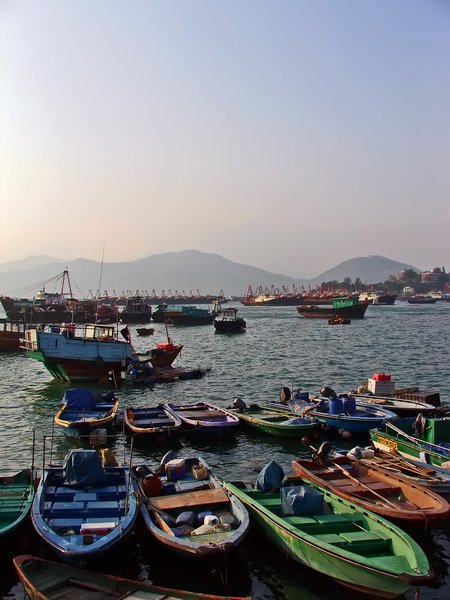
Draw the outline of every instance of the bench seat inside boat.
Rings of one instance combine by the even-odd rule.
[[[166,417],[162,418],[157,418],[143,417],[137,416],[133,422],[134,427],[159,427],[172,426],[174,423],[174,421]]]

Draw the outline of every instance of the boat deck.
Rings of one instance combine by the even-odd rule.
[[[127,488],[124,482],[124,477],[109,477],[107,484],[93,488],[90,485],[87,489],[64,486],[62,476],[55,484],[46,487],[43,499],[43,507],[42,514],[44,519],[53,530],[60,535],[70,535],[73,541],[74,536],[80,536],[80,545],[84,534],[89,533],[101,535],[115,528],[126,515],[126,502]],[[119,480],[114,482],[114,478]]]
[[[360,512],[352,512],[340,514],[326,514],[311,516],[282,516],[280,499],[280,494],[264,494],[259,491],[253,491],[249,494],[265,508],[269,510],[276,515],[283,518],[284,522],[302,533],[313,537],[318,540],[359,555],[363,555],[377,560],[385,566],[392,561],[403,565],[405,569],[409,567],[405,557],[392,556],[392,540],[366,527],[366,519]]]

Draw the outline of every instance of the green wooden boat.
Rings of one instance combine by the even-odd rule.
[[[427,557],[415,541],[402,530],[381,517],[314,484],[302,484],[324,494],[324,514],[283,516],[280,493],[264,493],[241,482],[224,482],[225,486],[247,506],[252,517],[270,539],[291,558],[356,590],[385,598],[394,598],[404,593],[414,586],[428,584],[434,579]]]
[[[11,537],[27,518],[30,512],[35,490],[35,473],[34,469],[26,468],[12,475],[0,477],[0,544],[2,544],[11,538]]]
[[[229,411],[233,414],[238,414],[240,420],[243,421],[251,427],[267,434],[279,437],[293,437],[300,438],[305,435],[310,435],[317,432],[321,428],[321,424],[317,420],[298,416],[287,410],[275,410],[256,404],[251,404],[238,413],[235,411]]]
[[[130,580],[113,575],[98,573],[47,560],[29,555],[22,555],[13,559],[14,565],[30,600],[45,600],[49,599],[58,600],[109,600],[114,599],[118,600],[128,598],[136,600],[175,600],[179,599],[190,600],[198,599],[211,600],[250,600],[250,598],[241,598],[229,596],[219,596],[166,588],[152,585],[148,582],[141,582]]]
[[[450,440],[450,418],[426,418],[422,417],[414,422],[410,420],[398,420],[394,423],[386,423],[382,429],[370,429],[370,434],[373,445],[378,449],[387,452],[395,451],[408,459],[420,462],[425,462],[439,467],[450,461],[450,448],[445,446]]]

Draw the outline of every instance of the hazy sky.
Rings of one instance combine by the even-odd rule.
[[[104,246],[106,261],[131,260],[163,252],[190,249],[217,253],[231,260],[298,277],[314,276],[349,258],[378,254],[423,268],[449,266],[450,191],[450,2],[446,0],[183,0],[176,1],[112,0],[0,0],[0,263],[42,253],[63,259],[86,258],[101,260]]]

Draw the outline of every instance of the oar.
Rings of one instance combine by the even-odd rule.
[[[383,503],[387,503],[397,511],[400,509],[387,499],[382,496],[377,492],[366,485],[354,477],[345,469],[335,462],[331,463],[340,470],[349,478],[357,484],[357,485],[362,487],[383,501]]]
[[[408,434],[389,422],[386,422],[387,427],[388,426],[401,435],[414,443],[422,448],[425,453],[427,450],[425,447],[424,449],[422,443],[425,440],[419,440]],[[443,450],[448,454],[449,449],[443,446],[429,442],[425,442],[434,448],[438,449]]]

